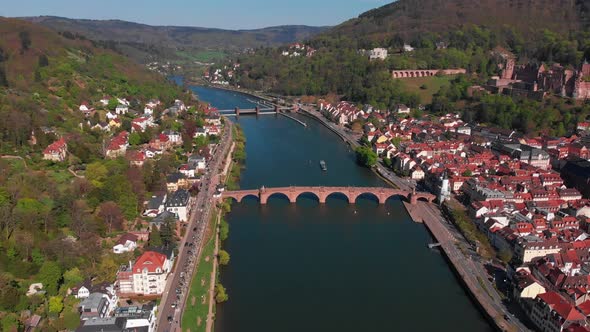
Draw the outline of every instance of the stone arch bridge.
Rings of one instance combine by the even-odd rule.
[[[345,196],[350,204],[355,203],[357,198],[362,195],[369,194],[377,198],[379,204],[384,204],[388,198],[395,196],[402,196],[413,205],[420,199],[431,202],[436,198],[432,194],[423,192],[407,191],[397,189],[380,187],[337,187],[315,186],[292,186],[290,187],[277,187],[275,188],[263,187],[259,189],[228,191],[222,192],[222,198],[232,198],[240,203],[245,197],[252,196],[257,197],[261,204],[266,204],[269,198],[274,195],[285,195],[291,203],[295,203],[300,195],[307,194],[312,194],[316,196],[320,203],[325,203],[327,198],[334,194],[341,194]]]

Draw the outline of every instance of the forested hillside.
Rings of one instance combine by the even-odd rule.
[[[134,252],[113,257],[112,248],[114,239],[124,231],[142,228],[136,219],[147,194],[165,188],[165,175],[174,165],[175,157],[162,157],[158,162],[149,162],[141,169],[133,167],[123,158],[104,160],[104,147],[112,135],[130,129],[131,118],[122,116],[122,124],[111,132],[91,129],[90,125],[103,121],[106,110],[113,110],[117,97],[129,99],[131,108],[143,110],[143,104],[153,97],[159,99],[163,105],[171,105],[176,98],[193,101],[176,86],[127,59],[110,51],[94,47],[88,40],[68,39],[50,30],[24,21],[0,18],[0,137],[0,331],[22,331],[24,318],[18,315],[26,309],[43,317],[43,330],[52,331],[77,328],[79,321],[75,299],[65,296],[67,289],[87,278],[94,278],[93,282],[112,281],[118,265],[134,258]],[[63,161],[43,160],[42,150],[60,138],[67,143],[67,153]],[[42,282],[44,292],[31,296],[25,295],[30,284]],[[79,108],[82,103],[97,109],[93,116],[86,118]],[[160,124],[161,128],[178,128],[179,124],[167,119]],[[137,137],[138,141],[149,140],[152,130]],[[108,106],[98,102],[106,95],[110,96]]]
[[[546,29],[562,35],[566,35],[573,31],[579,31],[587,28],[590,5],[590,1],[584,0],[482,0],[478,1],[460,0],[422,0],[416,1],[400,0],[362,14],[357,18],[352,19],[330,30],[327,34],[333,36],[345,36],[361,42],[377,42],[381,44],[391,41],[394,45],[397,39],[401,38],[409,43],[420,39],[421,34],[436,35],[443,35],[470,25],[483,26],[495,31],[511,30],[523,36],[527,35],[527,40],[532,40],[536,33],[541,32]]]
[[[160,60],[168,60],[185,59],[205,51],[212,51],[230,52],[241,51],[246,48],[254,48],[264,46],[273,46],[307,39],[327,29],[325,27],[295,26],[280,26],[249,30],[228,30],[208,28],[173,26],[154,26],[117,20],[87,20],[48,16],[25,18],[61,33],[82,35],[92,40],[98,41],[115,49],[141,63]]]

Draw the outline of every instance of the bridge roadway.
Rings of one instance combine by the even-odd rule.
[[[341,194],[345,196],[350,204],[355,203],[357,198],[361,195],[366,194],[370,194],[377,198],[379,204],[384,204],[391,196],[402,196],[413,205],[420,199],[430,202],[434,201],[435,196],[429,193],[410,191],[381,187],[338,187],[316,186],[292,186],[290,187],[277,187],[273,188],[265,187],[258,189],[231,191],[226,191],[222,193],[222,198],[232,198],[239,202],[248,196],[253,196],[258,198],[261,204],[266,204],[269,198],[274,195],[283,195],[287,197],[291,203],[295,203],[300,195],[309,193],[315,195],[318,199],[320,203],[325,203],[327,198],[334,194]]]
[[[282,107],[272,104],[274,105],[268,105],[266,108],[262,108],[258,106],[252,109],[241,109],[238,107],[236,107],[232,110],[218,110],[219,114],[225,116],[238,116],[241,114],[254,114],[258,115],[263,114],[276,114],[283,111],[292,109],[288,107]],[[269,106],[274,106],[272,107],[267,107]]]

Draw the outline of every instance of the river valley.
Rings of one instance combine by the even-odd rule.
[[[221,281],[228,291],[229,301],[217,306],[216,331],[226,332],[243,331],[492,331],[491,327],[462,288],[439,251],[428,249],[426,245],[431,239],[424,226],[412,222],[399,199],[390,199],[381,207],[370,194],[359,197],[356,204],[349,204],[339,195],[330,196],[325,205],[320,205],[314,196],[303,194],[295,204],[290,204],[286,197],[272,196],[266,206],[260,206],[255,198],[247,198],[241,203],[234,203],[231,211],[226,217],[230,225],[230,236],[223,246],[231,255],[230,265],[221,269]],[[343,186],[387,186],[376,175],[355,163],[354,153],[340,138],[312,119],[294,115],[308,124],[307,128],[286,117],[271,115],[231,118],[242,126],[246,137],[246,162],[239,185],[245,190],[263,186],[316,185]],[[192,87],[193,91],[203,100],[220,109],[253,108],[250,97],[237,93],[212,88]],[[326,161],[327,171],[320,169],[319,160]]]

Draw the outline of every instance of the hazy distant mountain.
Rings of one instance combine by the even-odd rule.
[[[92,40],[108,42],[115,42],[121,51],[140,61],[149,61],[151,55],[173,57],[177,51],[212,50],[226,50],[233,51],[262,46],[271,46],[299,41],[309,38],[327,29],[327,27],[314,27],[299,25],[281,26],[250,30],[228,30],[208,28],[172,26],[154,26],[118,20],[98,20],[76,19],[48,16],[23,18],[61,32],[77,33]]]

